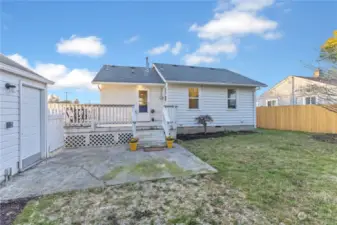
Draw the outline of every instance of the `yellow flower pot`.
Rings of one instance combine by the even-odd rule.
[[[169,149],[173,147],[173,144],[174,140],[166,140],[167,144],[167,148],[169,148]]]
[[[139,143],[136,142],[134,143],[129,143],[130,149],[132,151],[136,151],[137,149],[137,144]]]

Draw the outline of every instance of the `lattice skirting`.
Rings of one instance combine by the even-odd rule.
[[[133,133],[129,132],[114,132],[110,133],[106,132],[107,133],[89,133],[69,134],[65,134],[65,140],[64,140],[66,149],[67,148],[88,147],[100,147],[117,145],[122,144],[127,144],[131,138]]]

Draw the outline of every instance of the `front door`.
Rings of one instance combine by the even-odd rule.
[[[149,91],[147,90],[138,90],[138,111],[137,120],[140,121],[150,121],[149,110]]]

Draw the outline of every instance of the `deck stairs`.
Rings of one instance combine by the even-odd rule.
[[[138,143],[140,147],[151,147],[166,146],[165,134],[163,129],[161,125],[157,124],[159,125],[143,126],[137,126],[137,135],[136,135],[139,139],[139,143]]]

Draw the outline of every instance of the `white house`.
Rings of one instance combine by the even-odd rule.
[[[222,130],[227,129],[234,130],[253,129],[256,125],[256,111],[255,107],[256,97],[256,88],[267,85],[243,76],[239,74],[225,69],[175,65],[170,64],[154,63],[150,68],[147,60],[146,67],[137,67],[108,65],[104,65],[91,83],[97,84],[100,91],[100,104],[126,104],[135,105],[137,110],[137,120],[139,123],[152,121],[157,122],[161,122],[163,115],[163,107],[176,107],[176,119],[177,133],[192,133],[202,131],[202,127],[194,121],[197,116],[209,114],[213,118],[214,122],[209,124],[212,130]]]
[[[322,76],[321,72],[318,68],[314,73],[312,77],[298,76],[289,76],[284,79],[278,83],[273,87],[259,96],[257,102],[257,106],[272,106],[295,105],[322,104],[337,104],[337,79],[335,79],[331,76],[328,77]]]
[[[46,149],[47,137],[47,84],[54,84],[52,82],[6,57],[0,53],[0,145],[0,182],[8,178],[8,176],[16,174],[18,172],[26,169],[33,165],[41,159],[47,157],[47,147]]]

